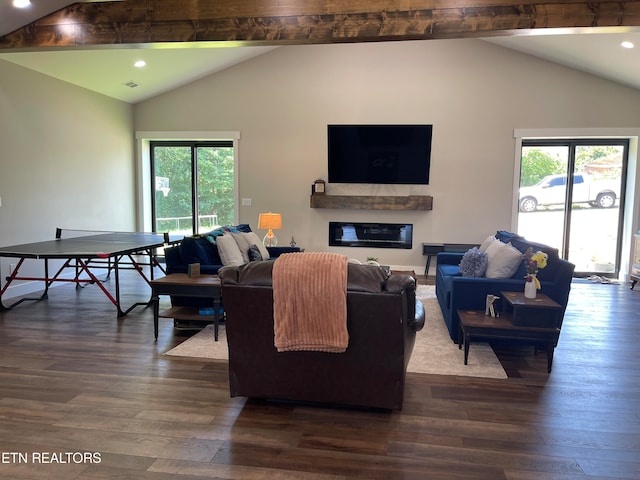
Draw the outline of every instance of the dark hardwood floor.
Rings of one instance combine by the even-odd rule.
[[[421,479],[554,480],[640,479],[640,291],[632,291],[625,285],[574,284],[551,375],[546,373],[546,356],[527,347],[495,346],[509,378],[505,380],[408,374],[404,410],[391,413],[270,403],[229,397],[226,363],[165,357],[161,354],[194,332],[175,331],[170,320],[161,320],[159,342],[153,342],[152,309],[138,308],[120,320],[106,297],[93,285],[77,291],[70,285],[53,288],[47,300],[25,303],[0,315],[0,478],[92,479],[121,478],[150,480],[157,479]],[[122,288],[143,298],[149,293],[136,278]]]

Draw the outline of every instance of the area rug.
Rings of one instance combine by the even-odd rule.
[[[493,378],[507,378],[506,374],[490,346],[485,343],[472,343],[469,350],[468,364],[464,366],[464,353],[450,340],[435,294],[435,286],[422,285],[417,287],[417,296],[422,302],[425,307],[426,320],[424,328],[416,334],[416,340],[414,348],[408,367],[408,372],[428,374],[447,375]],[[165,353],[165,355],[216,360],[228,360],[228,352],[224,325],[220,325],[218,342],[213,341],[213,326],[210,325],[179,345]]]

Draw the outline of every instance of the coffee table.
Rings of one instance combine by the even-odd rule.
[[[536,346],[544,346],[547,353],[547,370],[551,373],[554,351],[555,347],[559,338],[560,328],[558,321],[561,311],[561,306],[548,297],[539,293],[535,299],[526,299],[521,292],[501,292],[503,303],[503,311],[500,317],[487,316],[484,311],[476,310],[457,310],[460,320],[459,349],[464,343],[464,364],[467,365],[469,348],[472,340],[476,338],[491,339],[506,339],[524,343],[530,343]]]
[[[154,333],[156,341],[158,337],[158,330],[159,318],[177,318],[185,320],[214,321],[214,340],[218,342],[219,318],[219,312],[221,304],[221,283],[218,275],[200,275],[191,277],[183,273],[176,273],[150,281],[152,292],[151,300],[154,313]],[[199,308],[180,306],[159,312],[159,295],[173,295],[185,297],[213,298],[213,315],[205,315],[199,314]]]

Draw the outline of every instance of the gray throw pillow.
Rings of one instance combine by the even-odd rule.
[[[250,261],[262,261],[263,259],[262,255],[258,246],[254,244],[249,249],[248,253]]]

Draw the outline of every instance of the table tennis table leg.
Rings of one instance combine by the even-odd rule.
[[[115,257],[113,270],[115,273],[115,283],[116,303],[118,310],[118,316],[121,317],[126,315],[136,307],[139,306],[148,306],[152,304],[152,300],[151,296],[147,302],[137,302],[131,305],[128,309],[123,311],[120,305],[120,295],[119,272],[119,265],[120,259],[125,255]],[[141,265],[132,257],[137,253],[127,254],[127,255],[133,268],[145,281],[150,286],[153,279],[153,265],[150,258],[150,266],[151,270],[150,275],[151,280],[146,276]],[[148,255],[151,255],[150,251],[146,251]],[[142,253],[143,256],[146,253]]]
[[[11,284],[15,279],[28,280],[42,280],[42,279],[18,277],[19,270],[25,259],[24,257],[20,259],[11,273],[10,276],[6,277],[6,282],[4,286],[0,291],[0,312],[9,310],[25,301],[39,301],[48,298],[48,288],[49,284],[46,280],[48,277],[48,264],[45,259],[45,288],[43,294],[37,298],[24,297],[8,306],[5,306],[2,301],[2,297]]]
[[[127,314],[123,311],[120,306],[120,294],[119,271],[119,257],[115,255],[113,268],[115,275],[115,290],[116,300],[117,316],[122,317]]]
[[[7,288],[10,282],[10,277],[7,277],[7,282],[4,287],[1,287],[1,280],[0,283],[0,312],[8,311],[10,309],[6,307],[5,307],[3,302],[2,301],[2,296]],[[1,262],[0,265],[0,280],[2,277],[1,266]]]
[[[6,307],[2,301],[2,297],[13,281],[16,276],[18,271],[24,260],[25,259],[20,259],[18,263],[10,275],[6,277],[6,282],[4,286],[0,290],[0,311],[6,311],[12,308],[15,304],[15,303]],[[1,277],[1,271],[0,273],[0,279]]]
[[[114,267],[113,268],[111,258],[110,256],[107,260],[107,273],[105,277],[105,281],[109,280],[110,279],[111,271],[112,271]]]
[[[150,280],[154,280],[155,271],[154,270],[155,267],[158,267],[162,273],[166,275],[166,271],[165,269],[158,259],[157,249],[150,249],[146,252],[149,256],[150,272]]]
[[[120,311],[119,303],[104,286],[100,280],[93,274],[87,264],[81,258],[76,259],[77,263],[81,267],[81,271],[85,272],[90,278],[90,282],[97,285],[103,292],[107,297],[118,309]]]
[[[48,292],[51,282],[49,282],[49,263],[47,258],[45,258],[44,261],[44,270],[45,286],[44,291],[41,297],[41,299],[49,298],[48,297]]]

